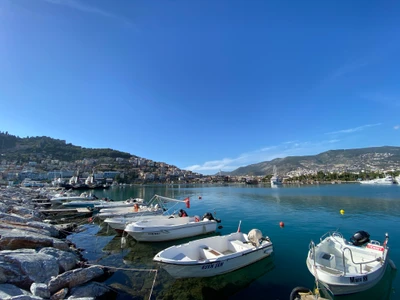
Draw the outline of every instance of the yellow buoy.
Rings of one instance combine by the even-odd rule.
[[[345,212],[342,208],[340,211],[341,216],[342,214],[343,216]]]

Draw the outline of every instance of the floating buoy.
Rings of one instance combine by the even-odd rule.
[[[279,223],[280,227],[284,227],[284,222],[280,221],[282,222]]]
[[[340,211],[341,216],[342,214],[343,216],[345,212],[342,208]]]

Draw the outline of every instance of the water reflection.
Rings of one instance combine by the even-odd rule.
[[[174,280],[172,284],[167,288],[156,292],[157,298],[166,299],[227,299],[247,287],[253,282],[262,276],[274,269],[274,254],[253,264],[235,271],[222,275],[212,277],[200,278],[190,278]],[[159,280],[166,281],[172,278],[161,270]]]

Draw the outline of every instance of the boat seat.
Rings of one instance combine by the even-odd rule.
[[[327,267],[334,268],[336,268],[336,264],[335,255],[324,252],[322,252],[319,257],[319,263]]]
[[[228,249],[232,251],[233,252],[240,252],[245,250],[250,249],[253,247],[252,245],[247,243],[243,243],[242,241],[238,240],[230,240],[229,242]]]
[[[206,259],[212,259],[222,255],[220,252],[212,248],[208,247],[204,247],[200,250],[204,253],[202,253]]]
[[[183,253],[179,253],[171,259],[175,260],[186,261],[190,261],[193,260],[188,257]]]

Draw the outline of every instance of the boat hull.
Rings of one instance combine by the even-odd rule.
[[[172,276],[175,278],[204,277],[209,277],[223,274],[228,273],[247,266],[257,262],[258,261],[271,255],[272,251],[272,245],[262,248],[261,248],[253,252],[243,254],[239,254],[232,257],[226,257],[226,259],[221,260],[197,262],[198,263],[183,265],[185,264],[163,264],[163,268]]]
[[[152,260],[160,263],[163,268],[174,278],[209,277],[224,274],[250,265],[271,255],[273,251],[273,245],[268,237],[264,239],[257,245],[250,243],[247,235],[243,233],[238,232],[223,236],[216,236],[195,240],[188,243],[169,247],[158,253]]]
[[[134,222],[126,227],[125,231],[137,241],[146,242],[157,242],[174,240],[189,237],[196,236],[209,233],[216,231],[217,225],[217,221],[202,221],[200,222],[194,222],[177,226],[168,226],[144,227],[140,227],[140,223],[138,226],[131,226],[135,224]]]

